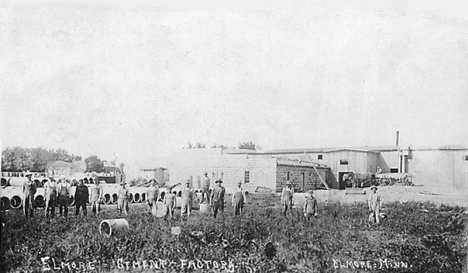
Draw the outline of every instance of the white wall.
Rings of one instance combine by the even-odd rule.
[[[468,150],[420,150],[413,150],[411,159],[409,162],[409,171],[414,177],[414,184],[449,186],[458,189],[468,189],[468,161],[465,160],[465,156],[468,155]]]
[[[222,149],[216,148],[208,148],[204,149],[184,149],[174,154],[167,167],[170,175],[170,184],[181,183],[193,176],[194,182],[197,176],[203,177],[204,171],[208,172],[213,187],[215,180],[222,177],[223,184],[229,192],[235,188],[237,182],[241,181],[244,182],[244,175],[246,170],[249,170],[250,178],[250,185],[262,186],[275,189],[276,185],[276,159],[269,157],[257,157],[252,155],[238,154],[223,154]]]

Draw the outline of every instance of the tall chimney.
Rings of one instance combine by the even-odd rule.
[[[396,146],[399,146],[399,131],[397,131],[396,134]]]

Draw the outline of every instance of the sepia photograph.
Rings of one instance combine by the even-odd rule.
[[[349,0],[275,2],[263,1],[242,1],[222,3],[218,1],[80,0],[72,1],[0,0],[0,89],[1,93],[0,144],[2,156],[0,198],[0,272],[221,272],[236,273],[273,272],[468,272],[468,4],[460,1]]]

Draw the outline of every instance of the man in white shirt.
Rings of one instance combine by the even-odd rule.
[[[283,189],[281,196],[281,203],[283,207],[283,215],[286,216],[288,210],[292,213],[293,200],[294,190],[290,181],[287,181],[286,183],[286,187],[284,188]]]
[[[57,205],[57,184],[55,180],[56,179],[50,178],[44,185],[45,208],[45,217],[48,218],[50,213],[51,218],[54,218],[55,214],[55,208]]]
[[[93,184],[90,188],[90,199],[91,209],[93,213],[97,216],[99,216],[100,208],[100,202],[103,196],[103,190],[102,186],[97,178],[94,181],[94,186]]]

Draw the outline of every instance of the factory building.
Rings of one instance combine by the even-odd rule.
[[[274,150],[265,152],[262,154],[273,156],[285,156],[294,159],[309,159],[311,162],[323,164],[330,167],[332,176],[329,178],[330,186],[334,188],[343,188],[342,178],[344,174],[349,172],[360,173],[376,173],[378,165],[383,173],[405,173],[410,174],[413,178],[413,183],[419,185],[436,185],[447,186],[459,189],[468,189],[468,147],[462,147],[449,146],[441,147],[406,147],[390,146],[385,147],[344,148],[310,149],[292,149]]]
[[[410,147],[391,146],[387,147],[337,148],[289,149],[262,151],[214,148],[190,149],[184,149],[172,155],[167,168],[168,175],[171,183],[183,182],[190,178],[194,187],[199,187],[204,173],[207,172],[213,186],[216,179],[222,179],[227,189],[234,189],[239,180],[247,185],[272,189],[280,191],[288,179],[294,184],[295,189],[302,191],[324,187],[324,183],[331,188],[342,189],[346,186],[343,180],[344,175],[351,172],[361,174],[375,174],[379,166],[382,173],[407,173],[413,177],[413,183],[417,185],[432,185],[447,186],[459,189],[468,189],[468,148],[462,147]]]

